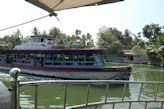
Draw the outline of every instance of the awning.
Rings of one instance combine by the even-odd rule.
[[[123,0],[27,0],[25,1],[32,3],[30,4],[36,5],[36,6],[45,10],[51,13],[54,13],[52,12],[57,11],[67,9],[81,7],[85,6],[100,5],[111,3],[122,1],[125,1]]]
[[[126,52],[123,54],[128,55],[136,55],[136,53],[130,52]]]

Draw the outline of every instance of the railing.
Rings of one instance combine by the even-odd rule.
[[[64,86],[64,94],[63,109],[77,109],[82,108],[93,107],[96,109],[97,109],[97,106],[107,104],[112,104],[112,109],[115,109],[115,105],[119,103],[128,103],[128,109],[132,109],[132,103],[144,102],[144,108],[147,109],[147,107],[148,103],[152,103],[157,102],[161,104],[159,108],[162,109],[163,109],[163,104],[164,100],[163,98],[159,100],[157,98],[160,86],[163,85],[164,85],[164,82],[149,82],[151,81],[144,82],[130,81],[112,80],[50,80],[42,81],[24,82],[19,82],[19,77],[20,69],[16,68],[13,68],[10,72],[11,77],[12,75],[11,82],[11,89],[10,87],[11,95],[11,105],[10,103],[11,109],[20,109],[19,92],[19,88],[22,87],[31,86],[35,87],[34,96],[35,94],[34,101],[35,101],[34,108],[37,109],[38,107],[38,86],[45,85],[59,84],[63,84]],[[85,104],[78,105],[74,106],[66,107],[67,101],[67,96],[68,86],[73,84],[87,84],[87,90]],[[105,85],[106,89],[104,95],[104,101],[98,102],[93,102],[91,103],[89,102],[90,88],[92,84],[101,84]],[[116,100],[110,101],[108,100],[109,96],[108,96],[111,84],[112,86],[113,84],[118,85],[122,84],[124,87],[122,91],[122,96],[120,100]],[[138,96],[136,100],[129,100],[125,99],[126,94],[128,85],[130,85],[131,84],[136,84],[140,85]],[[156,89],[155,90],[154,95],[151,100],[149,99],[145,100],[141,99],[141,95],[143,90],[143,86],[146,84],[151,84],[156,85]]]

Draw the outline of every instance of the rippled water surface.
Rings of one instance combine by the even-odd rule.
[[[40,86],[38,95],[39,97],[38,99],[39,109],[60,109],[63,107],[64,95],[64,86],[62,85],[49,85],[47,86]],[[134,64],[134,69],[131,75],[130,80],[131,81],[160,81],[164,82],[164,70],[163,68],[155,67],[150,65]],[[67,106],[77,105],[80,104],[84,104],[86,99],[87,85],[69,85],[68,88]],[[34,107],[34,87],[23,87],[20,89],[20,93],[21,107],[24,109],[33,109]],[[95,102],[104,101],[105,97],[105,89],[106,91],[105,85],[91,85],[89,98],[89,102]],[[108,100],[120,100],[122,96],[122,91],[124,87],[121,85],[118,86],[114,85],[109,88]],[[142,93],[141,95],[141,99],[153,99],[155,93],[156,87],[155,85],[147,84],[146,83],[143,87]],[[140,85],[134,84],[130,84],[127,89],[125,97],[125,99],[129,100],[132,99],[138,99],[138,95],[140,87]],[[21,75],[20,77],[22,82],[23,81],[46,80],[52,79],[53,78],[35,77],[36,76]],[[8,73],[3,71],[1,71],[0,76],[0,81],[2,81],[8,88],[10,85],[10,77]],[[161,105],[160,103],[148,103],[147,108],[148,109],[160,109]],[[157,99],[164,99],[164,86],[160,86],[158,92]],[[132,103],[132,109],[144,109],[144,103]],[[117,104],[115,105],[115,109],[128,109],[129,104],[121,103],[122,104]],[[97,107],[97,109],[112,109],[112,105],[108,104],[109,105],[105,105]],[[116,63],[111,63],[114,64]],[[93,108],[88,108],[91,109]]]

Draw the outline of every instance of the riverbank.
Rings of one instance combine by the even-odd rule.
[[[110,64],[115,65],[120,65],[120,64],[124,65],[135,64],[139,64],[150,65],[162,68],[163,67],[164,69],[164,65],[160,64],[162,63],[158,63],[147,61],[148,62],[144,61],[146,62],[142,61],[140,62],[136,61],[132,61],[128,60],[130,61],[106,61],[106,63],[110,63],[109,66]],[[116,64],[111,64],[114,63]]]

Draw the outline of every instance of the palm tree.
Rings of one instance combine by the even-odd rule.
[[[147,48],[147,53],[150,59],[154,62],[160,61],[159,62],[161,61],[161,65],[164,65],[164,34],[160,34],[162,35],[158,35],[157,37],[157,41],[155,44],[154,41],[149,41],[148,44],[149,44]]]
[[[162,45],[157,49],[157,53],[158,55],[161,59],[161,64],[163,67],[164,63],[164,45]]]
[[[61,32],[59,28],[55,27],[53,28],[51,28],[49,32],[49,35],[54,37],[59,38],[58,36],[60,36]]]
[[[34,27],[32,31],[32,34],[35,35],[40,35],[39,29],[36,27]]]
[[[157,47],[158,45],[157,52],[158,55],[161,59],[161,63],[163,67],[164,63],[164,34],[157,36]]]
[[[132,48],[131,44],[132,46],[131,41],[132,43],[132,37],[130,35],[130,31],[127,29],[126,28],[124,35],[124,49],[131,49]]]

